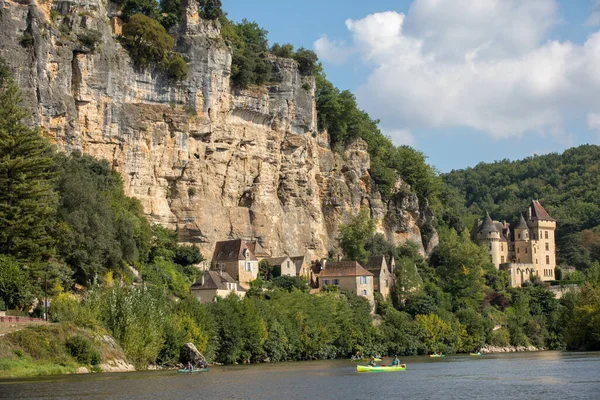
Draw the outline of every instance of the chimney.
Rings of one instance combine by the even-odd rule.
[[[201,286],[204,286],[205,284],[205,273],[203,273],[201,277]]]
[[[328,260],[324,258],[324,259],[321,260],[321,270],[324,270],[326,266],[327,261]]]

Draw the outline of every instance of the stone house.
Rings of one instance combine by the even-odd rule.
[[[200,277],[197,282],[193,284],[190,288],[191,295],[197,298],[198,301],[203,304],[211,302],[217,297],[227,297],[229,294],[234,293],[243,299],[247,291],[237,283],[227,272],[217,271],[205,271]]]
[[[296,267],[295,263],[291,259],[291,258],[287,256],[282,256],[284,257],[270,258],[265,260],[275,269],[279,272],[275,275],[284,276],[296,276]]]
[[[222,241],[216,243],[211,264],[211,270],[227,272],[233,279],[238,281],[243,286],[248,288],[250,282],[256,279],[258,275],[258,260],[248,247],[245,241],[241,239]]]
[[[483,220],[476,221],[472,233],[472,238],[477,244],[485,246],[496,268],[504,270],[509,274],[510,283],[511,287],[520,287],[523,282],[528,281],[535,275],[543,281],[555,280],[556,255],[555,236],[556,222],[543,207],[538,200],[532,200],[525,213],[520,215],[519,223],[512,229],[508,222],[493,221],[488,213]]]
[[[257,240],[253,239],[251,240],[245,240],[246,245],[251,252],[252,252],[259,262],[263,260],[264,259],[271,258],[271,253],[264,248]]]
[[[327,262],[324,267],[320,272],[319,277],[319,284],[320,288],[327,286],[334,285],[338,286],[341,291],[347,291],[358,295],[367,298],[371,304],[374,304],[373,287],[373,274],[365,269],[357,261],[339,261],[335,262]]]
[[[366,265],[365,264],[365,269],[373,274],[373,290],[382,294],[384,299],[388,300],[391,293],[391,289],[393,285],[394,281],[390,268],[386,260],[386,256],[370,256]]]
[[[310,283],[311,279],[311,272],[310,266],[308,262],[308,258],[305,256],[293,256],[289,258],[295,263],[296,269],[296,275],[306,278]]]

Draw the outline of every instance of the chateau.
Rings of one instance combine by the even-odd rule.
[[[521,214],[519,222],[515,228],[511,230],[510,224],[506,222],[493,221],[487,212],[484,219],[475,222],[472,232],[472,238],[477,244],[486,246],[496,268],[506,270],[509,275],[511,287],[520,287],[522,283],[529,280],[535,275],[543,281],[550,281],[555,279],[556,256],[555,243],[555,235],[556,223],[537,200],[532,200],[525,214]]]

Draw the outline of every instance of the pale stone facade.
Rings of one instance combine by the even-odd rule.
[[[280,257],[267,259],[266,259],[272,267],[277,268],[279,276],[296,276],[296,267],[295,263],[291,259],[291,258],[287,256]]]
[[[336,262],[327,262],[319,275],[319,287],[322,288],[326,286],[334,285],[338,286],[341,291],[346,291],[367,298],[372,305],[374,304],[373,286],[374,278],[373,274],[365,269],[357,261],[340,261]]]
[[[382,294],[382,295],[385,300],[389,299],[394,281],[390,268],[386,260],[385,256],[371,256],[365,268],[365,269],[373,274],[373,290]]]
[[[251,281],[255,280],[258,276],[258,260],[248,248],[245,241],[241,239],[235,239],[237,240],[221,241],[216,243],[211,264],[211,270],[227,272],[233,279],[239,281],[240,285],[248,288]]]
[[[215,271],[205,271],[201,276],[197,282],[191,286],[190,291],[191,295],[195,297],[202,304],[208,303],[214,301],[216,297],[224,298],[233,293],[242,298],[245,296],[246,292],[228,273]]]
[[[475,242],[486,247],[494,265],[499,269],[506,270],[510,277],[510,285],[514,287],[520,287],[523,282],[530,280],[533,276],[537,276],[543,281],[555,280],[556,255],[555,236],[556,223],[537,200],[532,201],[525,214],[520,216],[520,220],[516,227],[511,231],[509,223],[493,221],[488,213],[483,221],[476,221],[472,235]]]

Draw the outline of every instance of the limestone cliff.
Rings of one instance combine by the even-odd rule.
[[[370,162],[366,144],[360,141],[353,144],[342,155],[330,151],[326,134],[317,132],[314,79],[300,75],[293,60],[272,58],[273,72],[271,82],[263,86],[240,91],[229,86],[231,51],[221,38],[218,23],[199,19],[196,0],[182,0],[184,12],[177,36],[177,47],[188,63],[189,79],[177,84],[167,84],[154,70],[138,71],[116,39],[120,31],[119,5],[106,0],[0,0],[0,55],[9,63],[24,94],[24,103],[33,113],[33,123],[41,125],[62,151],[77,149],[106,159],[122,174],[127,193],[138,198],[152,221],[178,230],[182,241],[197,244],[209,255],[216,241],[229,238],[255,238],[274,254],[307,254],[314,258],[324,256],[328,249],[336,247],[337,227],[357,214],[361,206],[367,206],[378,223],[378,230],[397,243],[412,240],[423,246],[420,228],[431,216],[426,205],[420,204],[399,178],[396,193],[387,204],[373,187],[369,174]],[[84,36],[94,31],[101,33],[99,43],[92,49]],[[430,250],[437,240],[435,233],[422,250]]]

